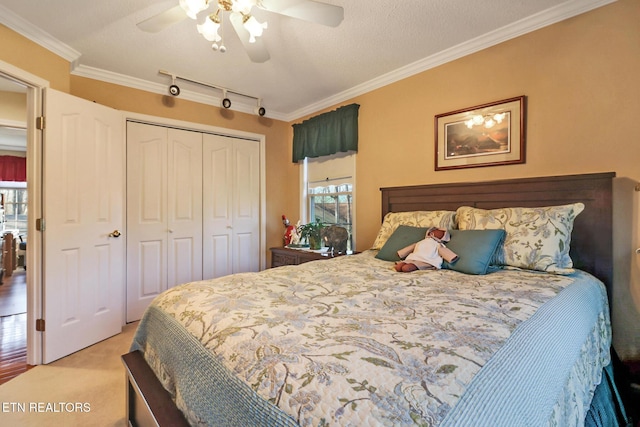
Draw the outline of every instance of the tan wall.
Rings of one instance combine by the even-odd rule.
[[[380,223],[380,187],[404,185],[474,181],[522,177],[615,171],[618,177],[615,182],[615,282],[613,314],[615,346],[624,358],[640,357],[640,257],[632,252],[640,245],[638,192],[633,191],[635,183],[640,181],[640,142],[635,127],[640,118],[640,2],[634,0],[621,0],[612,4],[471,55],[350,100],[341,104],[359,103],[359,149],[356,169],[357,249],[365,249],[372,244]],[[477,168],[452,171],[434,171],[434,115],[520,95],[527,96],[526,131],[526,164]]]
[[[63,92],[69,92],[69,72],[70,66],[69,62],[46,49],[34,43],[4,26],[0,24],[0,59],[34,75],[41,77],[49,81],[50,87]]]
[[[365,249],[372,243],[380,223],[380,187],[387,186],[613,171],[617,173],[615,185],[615,281],[613,313],[615,347],[624,358],[640,357],[640,257],[631,252],[640,245],[638,223],[639,193],[632,190],[640,178],[640,147],[634,126],[640,116],[640,50],[640,4],[635,0],[620,0],[612,4],[444,65],[348,101],[360,103],[360,147],[357,159],[357,249]],[[54,88],[119,109],[243,130],[267,135],[267,201],[268,245],[279,245],[282,231],[281,213],[295,219],[299,216],[298,167],[290,163],[292,134],[290,126],[277,121],[263,121],[253,116],[229,112],[176,99],[173,106],[166,105],[162,96],[137,91],[69,75],[66,62],[0,26],[0,59],[49,80]],[[438,114],[519,95],[527,95],[527,157],[526,164],[434,172],[433,116]]]
[[[26,95],[21,93],[0,91],[0,119],[3,119],[18,122],[26,122]]]

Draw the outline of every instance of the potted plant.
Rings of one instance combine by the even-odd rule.
[[[301,238],[305,238],[309,244],[309,248],[313,250],[317,250],[321,248],[322,243],[321,236],[321,231],[325,225],[317,218],[316,221],[311,223],[305,224],[298,227],[298,233]]]

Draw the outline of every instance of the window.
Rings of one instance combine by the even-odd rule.
[[[305,158],[303,165],[303,195],[302,199],[304,204],[302,208],[303,215],[303,222],[312,222],[318,220],[327,225],[335,224],[346,228],[350,235],[347,245],[347,250],[351,251],[355,249],[354,237],[355,233],[354,221],[355,215],[354,197],[355,169],[355,154],[338,153],[333,155],[316,158]]]
[[[4,202],[4,229],[9,230],[18,230],[19,235],[27,235],[27,188],[0,188],[0,194],[2,194]]]

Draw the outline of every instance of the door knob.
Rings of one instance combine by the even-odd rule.
[[[118,230],[117,229],[112,232],[108,234],[108,237],[112,237],[116,238],[120,236],[122,234],[118,231],[120,230]]]

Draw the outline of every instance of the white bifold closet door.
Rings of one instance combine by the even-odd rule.
[[[258,271],[260,266],[260,146],[258,141],[139,123],[128,122],[127,130],[127,322],[139,320],[150,302],[163,291],[181,283],[224,276],[233,273]]]
[[[255,141],[210,134],[204,134],[203,139],[203,278],[214,278],[234,273],[258,271],[260,266],[260,237],[259,233],[260,217],[260,156],[259,143]]]
[[[178,284],[202,279],[202,133],[132,122],[128,122],[127,130],[127,321],[138,320],[152,299],[165,290]]]

